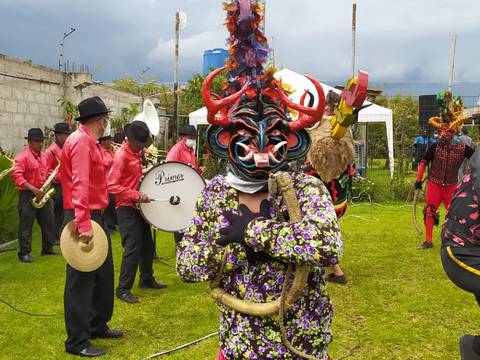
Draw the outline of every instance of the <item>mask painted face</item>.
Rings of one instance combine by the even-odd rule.
[[[214,76],[219,73],[220,69],[215,71],[206,78],[202,90],[202,95],[208,110],[208,120],[212,125],[208,131],[207,142],[212,152],[221,158],[228,159],[231,166],[250,177],[259,179],[268,178],[269,174],[289,168],[288,162],[305,156],[310,146],[310,139],[308,134],[304,129],[322,118],[324,109],[324,99],[322,86],[312,78],[320,97],[317,107],[303,106],[306,94],[302,98],[300,105],[290,101],[284,93],[279,83],[277,88],[278,94],[275,100],[280,99],[277,103],[272,99],[271,92],[262,93],[262,89],[257,88],[256,95],[251,98],[243,94],[248,90],[248,83],[237,93],[220,100],[213,100],[210,95],[210,84]],[[291,121],[283,108],[290,107],[299,112],[299,120]]]

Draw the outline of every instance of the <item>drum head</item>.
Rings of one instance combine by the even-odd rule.
[[[157,228],[166,231],[176,231],[186,228],[193,216],[194,210],[197,199],[201,193],[205,186],[205,182],[195,169],[185,164],[178,162],[164,162],[156,166],[146,173],[138,190],[148,195],[150,199],[157,200],[150,203],[144,203],[140,204],[140,211],[145,220]]]

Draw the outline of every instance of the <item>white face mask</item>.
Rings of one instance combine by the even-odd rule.
[[[185,142],[186,146],[190,148],[193,148],[195,146],[196,142],[194,139],[186,139]]]

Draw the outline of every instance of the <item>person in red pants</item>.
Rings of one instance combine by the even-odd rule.
[[[470,158],[474,152],[472,148],[462,143],[454,141],[454,137],[458,129],[462,124],[464,119],[461,115],[463,108],[462,100],[458,97],[454,99],[450,91],[437,95],[440,111],[440,117],[433,117],[429,119],[429,124],[438,129],[439,140],[428,149],[421,162],[418,168],[417,177],[415,185],[415,189],[421,189],[423,176],[428,163],[431,166],[428,172],[426,192],[426,205],[424,210],[425,234],[425,240],[420,249],[428,249],[433,247],[432,240],[433,226],[439,224],[439,216],[438,212],[439,206],[443,203],[447,211],[448,211],[453,194],[457,186],[458,175],[458,171],[465,158]]]

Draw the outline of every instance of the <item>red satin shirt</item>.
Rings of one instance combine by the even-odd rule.
[[[102,157],[96,143],[97,139],[86,126],[80,125],[79,129],[70,135],[66,141],[63,148],[61,160],[61,180],[64,205],[64,209],[75,211],[75,221],[80,232],[86,232],[91,230],[90,215],[90,210],[104,210],[108,204],[108,198],[105,171]]]
[[[186,164],[190,164],[199,172],[201,172],[200,168],[198,167],[197,162],[195,155],[194,148],[189,148],[183,140],[173,146],[168,153],[166,159],[168,161],[176,161],[181,162]]]
[[[123,206],[137,208],[137,202],[140,196],[138,189],[140,183],[140,179],[142,175],[141,158],[141,152],[134,153],[126,141],[116,153],[113,160],[113,164],[108,175],[108,192],[115,195],[116,208]]]
[[[16,185],[17,189],[22,190],[28,190],[22,186],[23,184],[28,183],[40,189],[47,177],[47,164],[45,155],[41,153],[36,152],[28,147],[18,153],[15,159],[15,168],[11,175],[12,180]]]
[[[54,142],[48,148],[44,153],[46,158],[47,164],[47,168],[48,176],[55,169],[58,164],[58,160],[59,162],[61,158],[62,149]],[[54,183],[60,183],[60,172],[58,172],[54,179]]]
[[[111,166],[112,168],[113,162],[114,153],[113,151],[109,151],[99,144],[98,143],[98,147],[100,151],[104,164],[105,168],[105,174],[107,175],[110,170]]]

